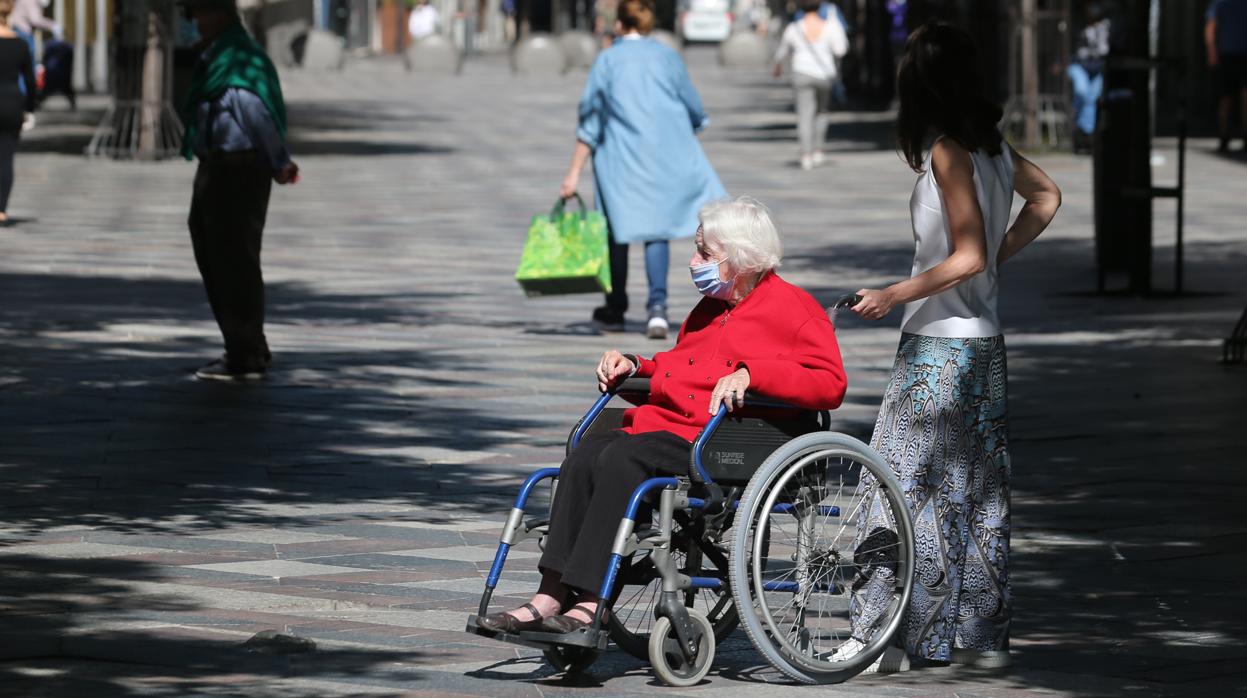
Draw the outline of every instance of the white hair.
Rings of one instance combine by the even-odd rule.
[[[783,250],[778,231],[766,206],[752,197],[743,196],[733,199],[725,199],[708,204],[700,210],[699,215],[704,237],[708,245],[722,252],[727,263],[738,273],[764,272],[780,266]]]

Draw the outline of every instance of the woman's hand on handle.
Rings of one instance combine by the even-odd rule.
[[[631,360],[616,350],[610,350],[605,352],[596,370],[599,392],[605,392],[614,387],[633,372],[634,366]]]
[[[708,412],[712,415],[717,414],[721,403],[730,412],[743,406],[746,391],[750,383],[750,375],[747,368],[741,368],[733,373],[720,379],[712,393]]]
[[[883,318],[895,307],[896,303],[892,293],[887,289],[882,290],[862,289],[856,293],[861,297],[861,301],[851,307],[852,311],[865,319],[876,320]]]
[[[577,191],[579,185],[580,175],[579,170],[573,169],[568,171],[560,186],[560,198],[566,199],[574,195]]]

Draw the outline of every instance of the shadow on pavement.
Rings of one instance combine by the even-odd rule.
[[[431,145],[414,140],[391,140],[365,137],[370,133],[391,135],[406,130],[414,136],[440,119],[408,109],[396,109],[394,105],[369,102],[295,102],[288,103],[290,131],[288,135],[288,146],[292,156],[346,156],[443,154],[454,152],[453,148]],[[83,156],[106,112],[106,102],[94,99],[91,104],[81,105],[77,111],[57,110],[41,112],[39,126],[21,137],[19,151],[25,153],[51,153]],[[338,136],[325,136],[335,132]]]
[[[166,591],[154,591],[142,585],[162,580],[161,568],[135,559],[67,559],[12,555],[0,557],[0,595],[8,607],[0,617],[0,647],[7,661],[0,663],[0,685],[6,695],[91,696],[187,696],[288,679],[352,682],[357,679],[419,681],[422,674],[409,668],[423,653],[386,651],[243,645],[243,641],[265,626],[263,617],[241,620],[222,614],[212,626],[221,633],[219,642],[191,636],[178,630],[179,619],[202,622],[215,614]],[[83,621],[104,616],[113,629],[101,629]]]
[[[0,404],[6,435],[0,447],[0,484],[5,490],[0,527],[22,535],[73,524],[124,532],[217,527],[240,523],[271,526],[296,526],[315,512],[267,515],[264,506],[325,506],[381,497],[416,506],[474,508],[483,499],[501,501],[514,495],[514,484],[472,478],[477,464],[435,465],[415,454],[420,448],[472,454],[486,452],[531,422],[522,417],[491,416],[468,406],[464,395],[485,386],[463,375],[477,367],[447,355],[394,349],[347,351],[311,347],[280,354],[265,386],[208,385],[192,380],[188,373],[220,352],[217,334],[188,333],[151,341],[152,332],[210,318],[199,282],[74,276],[3,274],[0,279],[6,302],[0,310],[0,341],[6,361],[0,372]],[[419,324],[450,321],[425,308],[439,308],[436,295],[416,294],[388,297],[314,294],[296,284],[270,284],[270,319],[340,328],[389,323]]]

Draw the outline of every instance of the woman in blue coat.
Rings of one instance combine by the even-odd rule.
[[[674,50],[646,37],[654,25],[653,0],[621,0],[617,10],[619,40],[594,61],[579,107],[579,124],[572,162],[560,190],[565,199],[577,191],[582,167],[592,154],[598,204],[608,220],[610,231],[611,292],[607,294],[605,306],[595,309],[592,318],[606,329],[622,330],[628,303],[626,289],[629,242],[644,242],[649,290],[647,336],[660,339],[667,337],[667,275],[669,264],[668,240],[694,236],[700,207],[727,194],[694,135],[709,122],[681,58]]]

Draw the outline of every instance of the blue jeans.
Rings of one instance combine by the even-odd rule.
[[[1073,96],[1073,106],[1076,117],[1076,125],[1079,131],[1085,134],[1090,134],[1094,132],[1096,119],[1096,104],[1103,87],[1103,72],[1096,72],[1093,76],[1082,64],[1074,63],[1067,67],[1067,74],[1072,82]]]
[[[666,307],[668,295],[667,280],[670,258],[669,242],[665,240],[645,242],[645,261],[649,290],[646,308],[657,306]],[[626,289],[628,270],[628,244],[615,242],[612,234],[610,240],[609,255],[610,259],[612,291],[606,295],[606,306],[624,313],[629,306]]]
[[[27,33],[20,30],[14,29],[16,36],[24,41],[28,46],[32,61],[32,66],[37,66],[39,62],[36,57],[36,51],[35,42],[33,34]],[[29,90],[35,89],[35,86],[26,86],[24,76],[19,74],[19,87],[24,95],[29,94]]]

